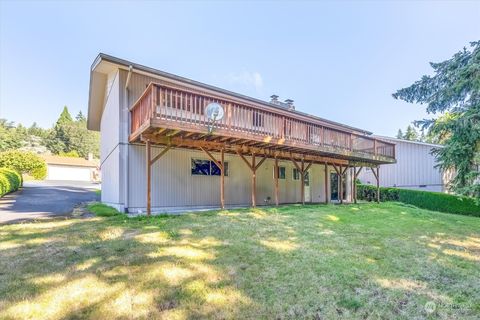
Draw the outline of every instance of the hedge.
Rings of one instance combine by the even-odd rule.
[[[433,192],[395,188],[388,188],[380,187],[380,201],[398,201],[404,203],[413,205],[420,208],[436,211],[450,213],[475,216],[480,216],[480,207],[473,198],[437,192]],[[361,200],[374,201],[376,200],[376,194],[377,190],[375,186],[358,184],[357,187],[357,198]]]
[[[22,178],[20,174],[15,171],[11,169],[5,168],[0,168],[0,197],[10,192],[18,190],[18,189],[22,184]]]

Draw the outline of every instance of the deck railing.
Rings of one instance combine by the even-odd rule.
[[[206,106],[212,102],[221,104],[225,112],[224,117],[216,122],[215,127],[237,133],[238,137],[247,136],[267,136],[271,139],[289,141],[300,147],[303,145],[325,147],[341,152],[350,151],[372,155],[378,155],[390,158],[395,158],[395,145],[366,136],[339,130],[331,127],[327,124],[323,125],[297,119],[291,116],[262,109],[254,106],[238,103],[234,101],[186,91],[162,85],[151,83],[145,91],[131,108],[131,133],[135,132],[150,119],[157,119],[175,123],[179,123],[203,127],[208,127],[210,123],[204,111]]]

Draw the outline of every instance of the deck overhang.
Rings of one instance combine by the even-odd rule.
[[[169,83],[155,83],[151,82],[130,109],[130,131],[129,142],[134,143],[144,143],[146,147],[147,205],[147,215],[151,210],[151,172],[153,164],[172,148],[183,148],[201,150],[217,165],[221,172],[220,179],[221,208],[225,208],[224,189],[224,159],[225,153],[237,154],[245,163],[252,173],[252,207],[256,206],[256,170],[269,158],[275,160],[274,174],[275,194],[275,204],[279,205],[278,160],[291,160],[300,175],[302,203],[305,203],[304,187],[306,174],[313,164],[322,164],[325,169],[325,201],[328,202],[327,191],[327,174],[329,165],[334,168],[339,178],[340,195],[343,186],[342,179],[349,173],[352,177],[352,190],[356,190],[355,181],[363,166],[371,167],[377,181],[377,201],[379,201],[379,164],[395,163],[395,144],[373,138],[365,133],[348,127],[330,123],[317,118],[310,118],[306,115],[298,115],[285,110],[247,103],[236,98],[197,89],[188,88]],[[205,110],[210,103],[219,104],[224,110],[224,116],[216,121],[211,121],[207,116]],[[152,158],[152,144],[166,146],[161,153]],[[214,152],[220,153],[220,158],[215,157]],[[356,191],[352,201],[356,201]]]
[[[200,145],[213,151],[223,150],[228,153],[236,153],[240,150],[254,151],[258,154],[273,157],[302,159],[307,158],[319,163],[333,163],[353,165],[360,164],[370,166],[395,163],[395,148],[394,144],[352,131],[344,130],[323,123],[300,120],[281,112],[277,113],[260,109],[250,105],[240,104],[236,101],[169,86],[164,84],[150,83],[142,95],[130,109],[131,115],[131,133],[128,141],[144,143],[148,140],[154,144],[185,148],[196,148]],[[220,103],[225,109],[224,119],[213,123],[207,119],[204,110],[210,102]]]
[[[209,133],[207,128],[193,128],[188,125],[157,119],[150,119],[139,128],[136,132],[131,134],[129,138],[130,142],[144,143],[148,140],[153,144],[168,146],[177,148],[196,149],[203,147],[216,152],[223,150],[227,153],[235,154],[239,151],[249,154],[253,152],[258,155],[287,160],[292,158],[298,160],[302,159],[322,164],[327,163],[354,166],[375,166],[381,164],[394,163],[395,160],[385,156],[346,150],[339,150],[330,146],[311,146],[310,148],[269,136],[247,135],[237,136],[225,129],[213,127],[213,131]]]

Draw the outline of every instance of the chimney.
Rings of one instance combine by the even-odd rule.
[[[88,157],[87,160],[92,161],[93,159],[93,153],[89,152],[91,153],[88,153]]]
[[[286,99],[285,102],[288,106],[289,109],[291,110],[295,110],[295,106],[293,104],[294,100],[290,99]]]
[[[278,98],[279,96],[274,94],[272,95],[271,96],[271,101],[269,102],[276,104],[278,104],[279,100],[278,102]]]

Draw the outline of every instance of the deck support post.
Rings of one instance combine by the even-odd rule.
[[[303,157],[301,160],[300,166],[294,159],[291,155],[290,158],[300,175],[301,179],[301,199],[302,205],[305,205],[305,184],[305,176],[309,169],[313,163],[313,162],[308,163],[308,164],[305,168],[305,162]]]
[[[343,204],[343,176],[341,172],[342,172],[342,167],[340,164],[339,169],[340,173],[339,174],[339,186],[338,188],[339,192],[339,196],[340,204]]]
[[[348,164],[343,170],[342,172],[341,170],[341,175],[343,179],[344,177],[345,181],[346,182],[346,174],[346,173],[349,168]],[[342,199],[343,197],[343,190],[344,192],[343,187],[343,182],[342,185]],[[345,190],[347,187],[347,182],[346,184],[345,182]],[[345,191],[346,193],[346,190]],[[343,201],[342,202],[343,204]]]
[[[252,180],[251,191],[252,207],[255,208],[256,206],[256,170],[254,170],[252,169]],[[255,167],[256,163],[255,153],[252,153],[252,167],[253,169]]]
[[[279,176],[279,168],[277,155],[275,155],[274,160],[275,160],[274,173],[274,177],[275,195],[275,205],[278,206],[279,204],[279,180],[278,182]]]
[[[353,203],[355,202],[354,195],[354,176],[355,166],[353,166],[349,172],[350,172],[351,181],[350,182],[351,195],[350,199],[351,203]]]
[[[206,149],[202,147],[200,147],[200,148],[220,169],[220,174],[221,172],[220,179],[220,203],[221,209],[225,209],[224,188],[224,184],[225,168],[224,163],[225,165],[224,156],[224,151],[223,147],[220,151],[220,161],[219,161]]]
[[[357,185],[356,180],[357,180],[360,173],[363,167],[359,167],[358,170],[358,172],[354,166],[354,202],[356,205],[357,201]]]
[[[333,166],[338,176],[338,199],[341,205],[343,203],[342,184],[342,177],[341,170],[342,172],[342,168],[341,164],[339,169],[335,164],[336,163],[332,163]]]
[[[225,210],[225,199],[224,195],[225,191],[224,185],[225,169],[224,150],[222,147],[221,152],[221,162],[220,160],[221,165],[220,170],[221,168],[220,187],[221,206],[222,211],[224,208]]]
[[[379,172],[379,167],[377,164],[377,167],[372,167],[371,169],[374,176],[376,180],[376,186],[377,190],[376,195],[376,199],[377,203],[380,203],[380,192],[379,177],[380,179]]]
[[[326,161],[324,165],[325,166],[324,171],[324,177],[325,195],[325,204],[328,204],[329,202],[328,193],[329,195],[328,188],[328,165]]]
[[[146,140],[146,170],[147,190],[147,201],[146,210],[147,216],[151,216],[151,145],[150,140]]]
[[[305,165],[304,162],[304,158],[302,158],[301,161],[301,173],[300,171],[301,177],[301,199],[302,205],[305,205],[305,173],[304,169]]]
[[[146,210],[147,216],[151,216],[151,182],[152,168],[153,164],[170,150],[171,146],[172,145],[167,145],[161,152],[152,159],[151,144],[150,138],[145,140],[146,146],[145,144],[146,152],[146,169],[147,191],[147,201]]]
[[[237,153],[240,157],[247,165],[250,169],[252,173],[252,188],[251,192],[252,200],[252,207],[255,208],[256,206],[256,172],[258,169],[263,163],[267,158],[266,155],[257,163],[256,162],[255,154],[256,153],[252,152],[252,163],[251,163],[247,160],[243,154],[242,155],[238,149]]]
[[[338,168],[333,162],[332,164],[339,178],[339,184],[338,188],[340,204],[343,204],[343,177],[348,169],[349,168],[347,164],[346,168],[341,165],[340,164]]]

